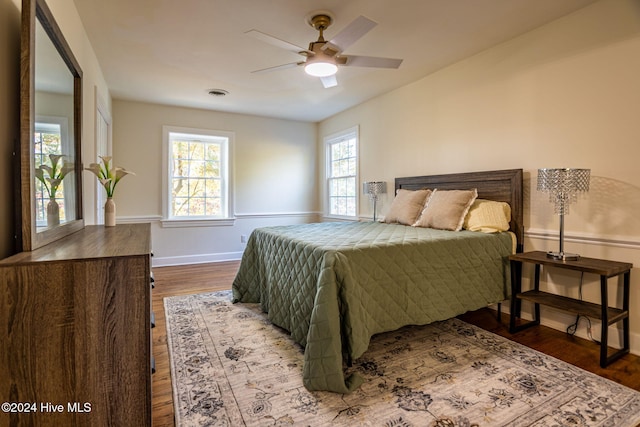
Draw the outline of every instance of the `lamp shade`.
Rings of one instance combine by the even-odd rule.
[[[555,169],[538,169],[537,191],[547,192],[549,195],[549,201],[554,204],[554,209],[555,213],[564,215],[569,213],[569,208],[570,204],[576,202],[578,194],[589,191],[590,179],[590,169],[560,168]]]
[[[363,183],[363,193],[373,197],[377,197],[380,194],[386,193],[386,182],[380,181],[371,181]]]

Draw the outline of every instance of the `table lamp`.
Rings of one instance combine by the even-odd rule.
[[[380,194],[386,193],[386,182],[378,181],[363,182],[363,190],[364,194],[368,195],[373,202],[373,221],[377,221],[377,215],[376,211],[377,205],[377,201]]]
[[[580,256],[576,254],[564,252],[564,215],[569,213],[569,208],[570,204],[577,201],[577,194],[584,192],[588,192],[590,180],[590,169],[561,168],[551,169],[553,168],[538,169],[537,190],[548,193],[550,202],[554,204],[554,212],[560,216],[559,252],[547,251],[547,256],[551,258],[563,260],[577,260]]]

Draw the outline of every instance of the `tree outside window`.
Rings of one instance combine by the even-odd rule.
[[[352,129],[343,133],[337,134],[326,139],[327,153],[327,189],[328,215],[335,216],[353,217],[357,216],[357,171],[358,156],[357,149],[357,129]]]
[[[52,123],[36,122],[34,136],[34,167],[37,171],[42,165],[51,167],[50,155],[62,155],[63,150],[62,146],[63,132],[62,126],[57,123]],[[59,219],[64,222],[66,218],[65,210],[64,181],[63,179],[54,191],[50,191],[42,180],[36,179],[35,184],[36,214],[36,223],[44,225],[47,219],[47,205],[50,200],[55,200],[59,206]],[[63,156],[55,167],[61,168],[66,160]]]
[[[191,133],[168,131],[168,138],[168,196],[167,217],[173,219],[188,218],[201,218],[208,219],[227,218],[229,214],[228,192],[229,184],[229,150],[230,138],[228,134],[211,131],[202,131],[202,133]]]

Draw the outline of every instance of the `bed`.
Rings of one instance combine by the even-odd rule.
[[[259,303],[271,322],[289,332],[294,340],[304,348],[303,382],[307,389],[348,393],[359,387],[363,380],[358,374],[345,375],[345,367],[364,354],[373,335],[409,325],[419,325],[443,320],[508,299],[510,276],[508,255],[523,249],[522,169],[507,170],[396,178],[395,183],[396,195],[401,190],[415,191],[426,188],[442,190],[476,190],[479,199],[508,203],[511,209],[509,232],[485,233],[474,231],[450,231],[421,227],[373,222],[324,223],[258,228],[251,234],[232,288],[234,302]]]

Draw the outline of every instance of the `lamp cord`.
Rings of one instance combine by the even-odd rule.
[[[579,314],[576,317],[575,322],[569,325],[566,330],[566,334],[573,336],[577,331],[580,319],[582,316],[587,322],[587,335],[590,340],[600,345],[600,341],[594,339],[592,335],[591,328],[591,320],[588,316]],[[583,299],[582,290],[583,284],[584,272],[581,272],[579,287],[579,298],[581,302]]]

